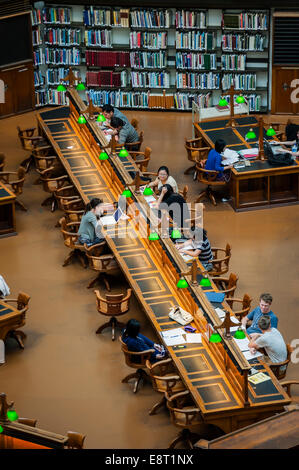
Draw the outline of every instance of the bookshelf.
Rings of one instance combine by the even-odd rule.
[[[106,103],[125,108],[136,108],[149,109],[153,107],[162,108],[167,101],[167,109],[192,110],[192,99],[201,107],[214,106],[234,81],[236,89],[242,90],[249,101],[251,111],[268,111],[267,79],[269,64],[268,56],[269,46],[269,12],[265,10],[259,12],[222,9],[210,9],[150,8],[74,5],[70,7],[55,7],[47,4],[42,10],[32,10],[32,26],[37,105],[66,103],[65,93],[55,91],[59,81],[67,75],[69,66],[79,74],[88,87],[82,99],[91,98],[98,107]]]

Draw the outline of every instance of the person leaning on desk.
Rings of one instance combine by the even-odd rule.
[[[297,158],[299,158],[299,129],[297,132],[296,140],[290,141],[285,141],[279,142],[281,141],[275,141],[271,142],[271,144],[278,145],[287,145],[292,146],[292,150],[282,149],[276,150],[282,153],[289,153],[293,156]]]
[[[215,148],[210,150],[207,160],[205,164],[205,170],[215,171],[219,172],[216,179],[219,180],[228,182],[230,179],[230,172],[226,171],[229,170],[233,167],[232,165],[224,166],[222,164],[222,159],[225,157],[221,154],[225,151],[226,143],[223,139],[218,139],[215,143]]]
[[[112,135],[118,136],[118,143],[121,144],[131,143],[138,142],[139,140],[139,136],[136,130],[129,122],[125,122],[121,119],[116,117],[112,117],[110,123],[110,127],[112,130]],[[131,150],[137,150],[137,148],[138,147],[130,149]]]
[[[184,198],[178,193],[174,192],[173,187],[169,184],[164,184],[161,189],[160,195],[156,203],[152,207],[159,210],[164,209],[167,211],[170,217],[173,221],[175,226],[181,228],[188,228],[188,225],[186,221],[190,220],[190,214],[188,206]],[[161,213],[159,211],[159,218],[161,217]]]
[[[110,208],[111,204],[103,204],[102,200],[98,198],[93,198],[86,206],[84,215],[83,215],[81,220],[80,225],[78,232],[79,236],[78,241],[82,244],[86,244],[87,246],[91,246],[105,241],[104,237],[101,233],[100,226],[98,223],[98,218],[103,214],[104,210]],[[96,227],[97,229],[97,235],[96,232]]]
[[[140,323],[134,319],[130,319],[122,333],[122,340],[127,346],[129,351],[136,352],[140,352],[145,351],[149,349],[154,349],[154,351],[151,355],[150,362],[153,363],[164,358],[167,354],[163,346],[156,343],[140,333]]]

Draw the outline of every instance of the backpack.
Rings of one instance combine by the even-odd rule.
[[[291,154],[287,153],[281,153],[273,154],[273,151],[272,154],[267,155],[268,161],[268,163],[272,166],[289,166],[293,165],[293,160]]]

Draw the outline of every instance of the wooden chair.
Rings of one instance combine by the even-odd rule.
[[[252,299],[248,294],[244,294],[243,299],[236,298],[232,297],[227,298],[226,301],[230,307],[233,311],[234,315],[238,318],[239,321],[249,313],[251,307],[251,303]],[[235,303],[236,304],[241,304],[241,310],[234,310]]]
[[[0,172],[3,172],[4,170],[5,162],[6,158],[4,154],[2,153],[0,153]]]
[[[118,265],[113,254],[101,254],[106,246],[106,241],[93,245],[89,247],[85,244],[84,246],[86,255],[89,263],[89,267],[98,273],[96,278],[91,281],[86,288],[91,288],[98,282],[104,281],[107,290],[111,291],[110,285],[107,278],[107,275],[115,275],[121,273]]]
[[[140,151],[130,151],[130,154],[141,172],[147,171],[148,163],[149,165],[152,150],[149,146],[144,149],[144,152]]]
[[[123,315],[128,312],[132,290],[128,288],[126,295],[122,293],[121,294],[107,295],[103,298],[98,290],[94,291],[96,295],[97,305],[98,312],[105,316],[109,316],[110,320],[101,326],[97,329],[96,334],[100,334],[105,328],[112,327],[112,341],[116,340],[115,339],[115,328],[125,328],[125,324],[118,321],[116,317]]]
[[[17,307],[18,310],[23,314],[24,314],[23,319],[24,319],[23,323],[18,326],[23,326],[25,323],[25,315],[28,310],[30,297],[29,295],[23,292],[20,292],[17,299],[12,299],[6,298],[5,301],[7,303],[15,303]],[[26,337],[26,334],[20,330],[13,330],[9,331],[7,336],[14,338],[17,342],[21,349],[24,349],[24,345],[23,341]]]
[[[21,418],[21,417],[17,419],[17,423],[18,422],[25,425],[32,427],[36,427],[37,421],[37,419]]]
[[[299,405],[299,397],[298,395],[294,397],[293,395],[292,397],[291,391],[292,385],[299,385],[299,381],[295,380],[290,380],[288,381],[280,382],[280,385],[284,387],[285,388],[287,393],[292,400],[291,405],[297,405],[297,408]]]
[[[151,364],[149,360],[146,361],[146,365],[150,375],[152,382],[153,389],[159,393],[164,394],[161,400],[153,406],[148,415],[153,415],[162,407],[166,405],[165,391],[170,396],[181,391],[185,390],[185,387],[179,376],[178,377],[177,372],[174,368],[172,358],[166,358],[168,359],[161,360],[155,363]]]
[[[205,190],[201,192],[195,202],[200,202],[204,198],[208,198],[212,203],[215,207],[217,205],[215,197],[212,188],[216,188],[223,187],[228,183],[224,181],[219,181],[216,179],[219,172],[215,171],[207,170],[202,167],[203,163],[196,163],[197,179],[198,182],[203,184],[207,186]]]
[[[193,165],[186,170],[185,170],[184,174],[189,174],[192,170],[194,173],[194,180],[196,179],[197,173],[196,164],[200,162],[201,160],[206,159],[209,151],[210,151],[210,147],[202,147],[202,137],[200,137],[193,139],[187,139],[185,136],[185,148],[187,152],[187,157],[190,162],[192,162]]]
[[[141,380],[150,381],[150,378],[146,372],[147,367],[145,361],[150,360],[151,354],[156,351],[154,349],[150,349],[140,352],[135,352],[129,351],[127,346],[122,340],[120,336],[119,338],[120,342],[122,351],[125,357],[125,361],[128,366],[136,370],[136,372],[128,375],[123,379],[122,378],[122,383],[128,383],[131,379],[135,379],[133,392],[137,394],[139,383],[140,385]]]
[[[78,239],[79,238],[78,231],[81,222],[71,222],[67,223],[65,217],[60,219],[61,228],[61,232],[64,239],[64,243],[67,248],[71,250],[71,251],[64,261],[62,266],[64,267],[70,264],[73,260],[78,259],[84,268],[88,267],[87,266],[85,255],[85,250],[84,245],[79,244]]]
[[[211,247],[211,250],[213,254],[213,258],[214,259],[209,262],[213,265],[213,269],[209,272],[210,275],[215,276],[220,276],[227,273],[229,269],[229,264],[231,256],[231,246],[227,243],[225,248]]]
[[[87,436],[76,432],[68,431],[67,434],[68,440],[66,444],[67,448],[70,449],[82,449],[83,447],[84,441],[86,437]]]
[[[179,188],[178,192],[185,200],[186,202],[187,198],[188,190],[189,189],[187,185],[186,185],[180,190]]]
[[[61,209],[64,213],[64,217],[65,217],[67,223],[72,222],[80,222],[83,215],[84,215],[85,211],[85,206],[80,196],[77,196],[77,198],[65,199],[63,198],[59,200],[59,202]],[[61,225],[61,217],[57,223],[56,223],[55,227],[60,227]],[[67,185],[66,188],[68,187]]]
[[[170,449],[175,448],[178,443],[183,442],[187,444],[188,448],[193,449],[193,444],[199,440],[200,436],[198,433],[194,433],[194,430],[197,430],[204,425],[200,409],[195,406],[189,390],[186,390],[170,396],[166,393],[165,395],[167,402],[167,407],[169,410],[172,424],[181,429],[181,431],[176,438],[172,441],[168,447]]]
[[[24,150],[32,152],[39,145],[47,145],[47,143],[43,137],[41,136],[34,136],[34,131],[35,133],[36,128],[29,128],[21,130],[19,126],[17,126],[18,136],[20,140],[22,147]],[[29,157],[22,161],[22,165],[25,169],[27,173],[28,172],[31,164],[33,163],[33,156],[31,153],[30,157]]]
[[[138,119],[134,118],[132,118],[131,123],[131,125],[136,129],[134,130],[138,130],[138,127],[139,123]]]
[[[139,138],[137,142],[129,143],[125,143],[125,147],[129,152],[132,151],[132,152],[136,151],[140,151],[141,146],[143,142],[144,135],[144,131],[142,130],[139,134]]]
[[[24,184],[26,171],[24,167],[20,166],[17,172],[0,172],[0,181],[2,181],[6,184],[10,186],[15,195],[18,196],[23,193],[23,186]],[[16,203],[23,211],[27,211],[27,209],[24,205],[20,200],[16,199]]]
[[[267,364],[271,369],[274,374],[277,378],[279,380],[280,380],[286,377],[287,368],[291,358],[291,353],[293,352],[293,348],[288,343],[287,346],[287,358],[286,360],[279,363],[273,363],[267,362]]]
[[[217,277],[213,277],[211,278],[216,285],[217,289],[218,288],[219,292],[224,293],[226,298],[232,297],[236,289],[237,285],[238,277],[235,273],[231,273],[229,277],[230,278]]]
[[[34,159],[35,165],[36,170],[41,171],[42,171],[59,164],[58,160],[56,155],[49,155],[49,151],[53,150],[51,146],[47,145],[39,147],[33,149],[32,154]],[[35,182],[33,184],[37,184],[41,183],[40,175]]]
[[[60,188],[55,191],[55,196],[58,206],[59,209],[63,211],[65,206],[64,204],[67,202],[76,200],[76,201],[81,198],[80,197],[74,185],[68,185]]]
[[[40,204],[43,206],[51,204],[51,212],[55,211],[57,204],[56,198],[55,197],[55,193],[67,183],[69,183],[68,175],[54,176],[56,173],[55,167],[51,167],[41,171],[37,170],[40,175],[40,177],[43,187],[44,191],[52,195],[48,197]]]

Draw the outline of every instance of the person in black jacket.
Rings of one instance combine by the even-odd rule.
[[[179,228],[190,228],[188,222],[185,222],[190,218],[190,214],[188,206],[184,198],[179,194],[174,192],[173,187],[169,184],[164,184],[161,189],[161,193],[156,205],[160,212],[163,209],[167,211],[175,226]]]

